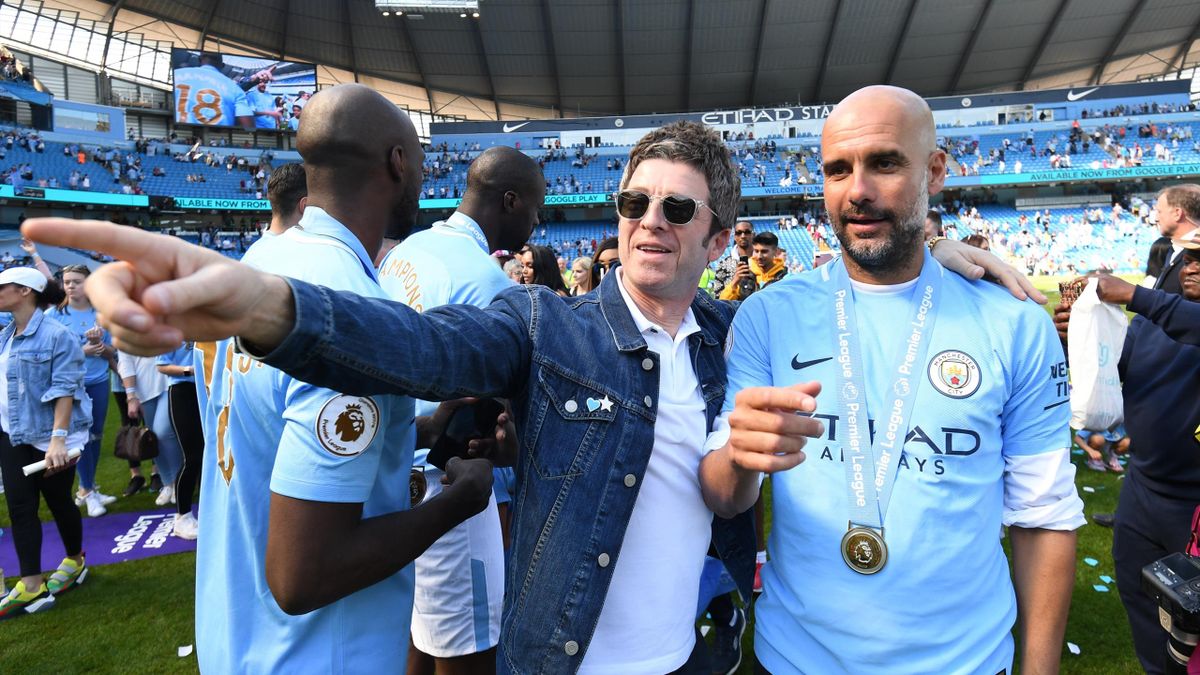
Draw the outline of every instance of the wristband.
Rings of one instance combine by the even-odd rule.
[[[67,429],[61,429],[57,428],[52,430],[51,438],[67,438],[69,434]]]
[[[936,236],[929,239],[926,244],[931,254],[932,253],[936,245],[942,241],[946,240],[948,238],[944,236]]]
[[[136,396],[136,388],[130,387],[125,388],[125,390],[126,396]]]

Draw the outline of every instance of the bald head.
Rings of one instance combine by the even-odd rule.
[[[297,134],[297,149],[304,161],[308,191],[308,204],[323,209],[344,224],[358,223],[370,230],[369,239],[374,242],[379,229],[390,238],[399,239],[407,235],[416,220],[422,176],[423,155],[413,123],[398,107],[370,88],[353,83],[324,89],[311,98],[304,109],[304,121]]]
[[[532,195],[544,188],[543,175],[538,163],[513,147],[499,146],[488,149],[477,157],[471,164],[467,174],[467,195],[501,195],[505,192],[512,191],[524,195]]]
[[[482,228],[492,249],[516,250],[523,246],[539,221],[538,210],[542,208],[545,194],[544,177],[538,163],[514,148],[501,146],[488,149],[473,160],[467,174],[467,190],[458,210],[474,219]]]
[[[398,107],[370,88],[355,84],[346,84],[325,89],[311,98],[304,110],[304,122],[297,134],[297,150],[305,162],[306,170],[319,169],[362,168],[385,165],[389,148],[397,146],[407,149],[418,145],[416,130],[410,119]]]
[[[883,122],[894,126],[901,135],[910,139],[921,149],[931,153],[935,148],[936,131],[932,112],[928,104],[914,92],[903,88],[885,85],[874,85],[857,90],[840,101],[826,120],[822,136],[830,131],[850,130],[873,123]]]
[[[825,203],[852,278],[873,283],[896,283],[916,277],[922,263],[921,244],[929,197],[940,190],[945,180],[945,153],[936,148],[933,114],[925,101],[911,91],[891,86],[871,86],[854,92],[841,101],[827,119],[821,134]]]

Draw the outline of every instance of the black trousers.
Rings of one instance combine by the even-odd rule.
[[[45,454],[30,445],[12,446],[8,434],[0,432],[0,471],[5,489],[5,497],[12,526],[12,538],[18,558],[21,576],[33,576],[43,573],[41,557],[42,539],[42,526],[38,516],[39,493],[51,511],[68,557],[80,554],[82,546],[82,519],[80,511],[73,502],[74,466],[46,477],[42,471],[29,476],[23,475],[22,466],[45,459]]]
[[[170,386],[168,390],[170,419],[181,448],[183,456],[183,465],[176,478],[175,492],[179,514],[190,513],[194,491],[199,482],[204,448],[204,441],[195,383],[183,383]]]
[[[1148,489],[1140,480],[1136,469],[1128,472],[1122,486],[1115,518],[1112,553],[1116,566],[1116,583],[1130,624],[1136,654],[1143,669],[1151,675],[1156,675],[1164,672],[1167,635],[1159,623],[1157,604],[1141,590],[1141,572],[1143,567],[1171,553],[1184,551],[1189,540],[1191,519],[1194,509],[1200,502],[1200,495],[1194,500],[1181,500],[1165,497]]]

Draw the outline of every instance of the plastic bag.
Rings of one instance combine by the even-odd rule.
[[[1097,294],[1097,279],[1092,278],[1071,308],[1068,330],[1068,351],[1072,389],[1070,398],[1071,426],[1076,429],[1107,430],[1123,422],[1123,404],[1118,366],[1128,324],[1124,311],[1120,307],[1101,301]]]

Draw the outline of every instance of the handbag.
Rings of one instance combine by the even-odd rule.
[[[115,456],[121,459],[137,462],[153,459],[159,455],[159,446],[157,437],[151,429],[140,424],[123,425],[117,433],[114,451]]]

